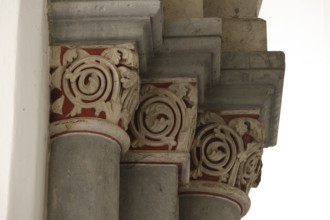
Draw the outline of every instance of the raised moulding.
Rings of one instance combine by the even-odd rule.
[[[129,148],[129,139],[125,131],[138,104],[140,85],[140,79],[138,73],[139,62],[136,50],[134,44],[123,44],[121,45],[85,46],[55,46],[51,47],[50,74],[51,99],[50,120],[50,136],[54,137],[60,134],[76,132],[85,132],[96,133],[108,136],[113,138],[120,143],[124,152]]]

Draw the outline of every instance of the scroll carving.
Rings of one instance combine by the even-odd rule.
[[[233,187],[238,188],[248,194],[251,187],[256,187],[260,181],[261,169],[262,165],[261,158],[263,150],[264,134],[261,124],[257,119],[246,117],[237,116],[231,117],[223,117],[219,114],[210,112],[204,112],[199,115],[197,123],[197,129],[191,152],[191,160],[192,164],[191,177],[194,180],[207,180],[222,183]]]
[[[138,60],[137,53],[133,45],[125,45],[90,47],[53,47],[53,57],[51,63],[55,63],[56,65],[51,66],[51,97],[52,101],[51,108],[51,122],[74,117],[94,117],[108,120],[110,122],[120,126],[126,130],[130,121],[132,115],[137,106],[139,97],[140,81],[138,74]]]
[[[143,84],[141,90],[141,96],[139,106],[130,125],[130,131],[132,135],[132,149],[138,149],[163,150],[175,150],[188,152],[193,135],[196,121],[197,107],[197,98],[195,82],[176,81],[166,80],[165,79]]]

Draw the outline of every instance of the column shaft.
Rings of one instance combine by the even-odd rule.
[[[155,165],[147,164],[149,165],[135,164],[122,164],[121,169],[120,205],[120,220],[178,220],[178,168],[174,165]]]
[[[57,220],[61,219],[72,220],[102,220],[109,219],[114,220],[118,219],[119,203],[119,168],[120,148],[118,144],[110,139],[98,135],[88,134],[71,134],[58,137],[52,141],[51,148],[49,174],[48,211],[48,220]]]

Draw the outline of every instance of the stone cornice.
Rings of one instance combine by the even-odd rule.
[[[204,0],[204,16],[207,17],[216,17],[237,18],[254,18],[258,17],[260,8],[262,3],[262,0],[219,0],[215,2],[211,0]]]
[[[147,68],[147,64],[154,51],[153,47],[159,47],[162,43],[163,29],[163,25],[161,6],[161,1],[157,0],[147,1],[142,0],[134,1],[125,1],[119,0],[117,1],[75,1],[61,2],[53,1],[50,5],[49,9],[50,31],[50,43],[53,44],[73,43],[77,44],[114,44],[130,42],[135,42],[138,46],[140,65],[140,71],[145,72]]]
[[[284,53],[280,52],[224,52],[222,55],[222,66],[221,79],[219,83],[211,89],[206,91],[207,98],[203,104],[202,108],[213,110],[258,110],[260,115],[260,119],[265,129],[265,147],[276,145],[280,114],[284,75],[285,64],[284,59]]]
[[[136,42],[138,48],[140,61],[140,73],[143,78],[147,78],[154,73],[148,69],[151,65],[153,71],[156,65],[153,62],[159,63],[161,59],[162,65],[157,65],[157,71],[163,74],[170,74],[168,77],[173,77],[165,66],[168,61],[169,56],[174,60],[179,59],[184,56],[186,61],[180,63],[180,67],[187,69],[179,74],[182,77],[196,77],[197,73],[192,73],[191,69],[188,70],[187,66],[191,65],[196,59],[195,57],[204,56],[203,60],[208,59],[203,65],[211,67],[203,69],[203,75],[207,76],[207,82],[202,82],[202,86],[207,86],[219,81],[220,73],[221,49],[221,32],[222,28],[221,19],[216,18],[184,19],[163,24],[162,7],[161,0],[144,1],[146,0],[126,1],[118,0],[116,1],[96,1],[52,2],[49,9],[50,25],[50,42],[54,45],[66,43],[69,44],[100,44],[100,42],[106,44],[113,44],[131,42]],[[177,61],[170,61],[177,65]],[[125,11],[122,15],[120,11]]]

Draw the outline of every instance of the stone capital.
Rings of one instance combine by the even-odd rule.
[[[51,138],[64,134],[81,132],[99,134],[109,137],[118,142],[123,153],[130,147],[129,138],[125,131],[137,106],[139,98],[140,82],[138,71],[139,63],[136,49],[133,44],[124,44],[120,45],[82,46],[51,46],[50,73],[51,104],[50,113],[50,134]]]
[[[220,113],[207,111],[201,111],[198,116],[195,136],[191,151],[191,160],[190,183],[189,187],[182,187],[181,194],[201,194],[217,196],[226,198],[238,204],[241,209],[241,214],[245,215],[249,209],[250,203],[248,196],[251,187],[256,187],[260,180],[262,163],[261,159],[264,145],[264,131],[262,126],[258,119],[259,115],[252,111],[229,111]]]
[[[126,154],[122,156],[121,162],[126,163],[145,164],[149,163],[158,164],[174,164],[179,167],[181,175],[181,183],[186,185],[189,181],[189,169],[190,161],[189,153],[194,133],[197,113],[197,98],[196,79],[190,78],[166,78],[162,79],[142,80],[139,106],[134,115],[128,130],[132,142],[130,150]]]

